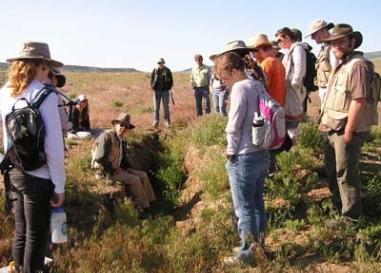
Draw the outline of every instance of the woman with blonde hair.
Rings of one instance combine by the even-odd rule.
[[[49,232],[51,207],[59,207],[63,205],[65,197],[64,192],[65,181],[64,158],[64,149],[62,141],[62,130],[57,130],[60,126],[60,121],[57,104],[58,100],[56,93],[52,91],[40,105],[39,109],[45,128],[44,151],[46,155],[46,163],[38,168],[26,172],[14,167],[7,170],[7,177],[9,177],[10,194],[15,220],[15,232],[12,251],[16,272],[32,273],[43,271],[44,260]],[[47,79],[50,68],[62,66],[62,63],[51,59],[48,44],[39,42],[26,42],[18,57],[6,60],[11,63],[8,81],[0,91],[0,115],[3,120],[3,130],[4,150],[8,151],[11,145],[6,126],[4,120],[12,112],[12,108],[18,109],[25,106],[25,100],[31,102],[44,88],[43,82]]]

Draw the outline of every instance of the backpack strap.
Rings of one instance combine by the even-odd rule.
[[[44,85],[44,86],[37,94],[33,100],[32,99],[31,105],[36,108],[39,108],[40,106],[48,95],[53,92],[57,92],[56,91],[52,86],[48,85]]]

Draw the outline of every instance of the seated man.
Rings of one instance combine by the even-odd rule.
[[[156,200],[155,194],[152,187],[149,179],[146,173],[142,171],[138,171],[127,167],[126,150],[126,145],[127,143],[124,137],[127,131],[133,129],[135,126],[130,123],[130,115],[121,112],[117,119],[112,120],[113,129],[105,131],[96,139],[92,153],[92,168],[97,169],[96,177],[106,177],[111,179],[114,181],[119,181],[129,187],[134,199],[135,205],[139,213],[142,213],[145,208],[149,207],[152,201]]]

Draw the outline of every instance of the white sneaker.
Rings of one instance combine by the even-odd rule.
[[[159,123],[157,122],[153,122],[152,125],[154,128],[157,128]]]
[[[169,121],[165,121],[164,123],[166,128],[168,128],[170,126],[170,122]]]

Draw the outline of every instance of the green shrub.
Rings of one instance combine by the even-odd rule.
[[[112,103],[112,107],[118,109],[122,108],[124,104],[124,103],[118,100],[114,100]]]
[[[229,189],[229,184],[228,179],[227,172],[225,168],[225,163],[226,159],[224,154],[213,152],[215,151],[209,151],[208,156],[210,160],[204,164],[199,167],[197,174],[202,182],[203,187],[203,191],[207,193],[211,197],[215,199],[219,198],[222,193]]]
[[[195,144],[199,147],[217,145],[222,146],[226,146],[227,143],[226,138],[225,129],[227,121],[227,117],[221,117],[217,115],[206,115],[199,120],[195,125],[192,131],[192,139]]]
[[[321,152],[323,148],[324,141],[320,131],[319,132],[318,127],[316,123],[308,122],[304,122],[299,125],[299,130],[300,130],[298,138],[298,143],[301,147],[306,148],[312,149],[315,152]]]
[[[136,210],[134,204],[131,199],[125,198],[124,199],[119,201],[115,207],[114,210],[114,217],[117,222],[121,224],[126,224],[132,226],[136,225],[138,220],[138,215]]]
[[[159,168],[155,176],[162,186],[163,196],[168,203],[173,207],[178,204],[178,200],[181,188],[184,182],[185,182],[186,176],[183,170],[183,160],[182,156],[178,153],[166,151],[163,153],[159,153],[157,157],[156,163],[159,167]]]
[[[374,144],[379,147],[381,146],[381,126],[374,126],[371,128],[369,142]]]

